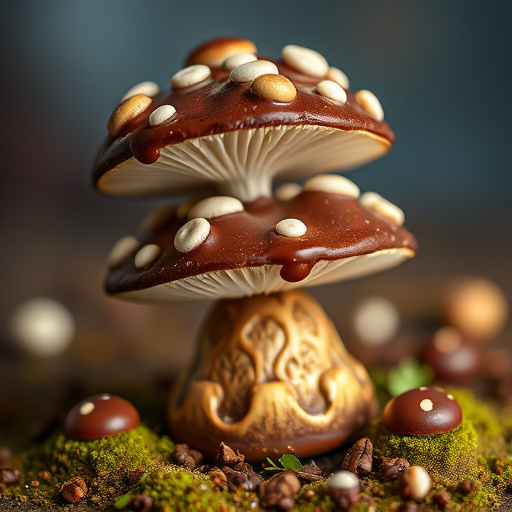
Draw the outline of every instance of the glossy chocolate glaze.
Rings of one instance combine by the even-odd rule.
[[[298,72],[279,61],[273,61],[278,67],[280,73],[290,79],[297,88],[297,95],[294,101],[287,103],[279,103],[263,99],[250,92],[251,83],[234,83],[229,81],[229,72],[219,67],[214,67],[210,78],[198,84],[182,89],[162,92],[153,98],[153,104],[126,125],[116,137],[108,137],[98,153],[93,168],[93,179],[95,184],[107,172],[133,157],[144,164],[152,164],[158,159],[161,149],[169,145],[176,145],[185,140],[237,130],[285,125],[317,125],[349,131],[367,131],[380,137],[391,146],[394,141],[394,136],[387,123],[378,121],[368,114],[357,102],[352,93],[348,93],[348,101],[344,104],[326,99],[315,91],[316,84],[323,79],[309,76]],[[158,106],[169,104],[176,108],[176,113],[169,121],[157,126],[149,126],[149,116]]]
[[[416,240],[406,229],[362,206],[357,199],[344,195],[324,192],[303,192],[289,201],[281,201],[271,198],[261,198],[245,205],[244,211],[209,219],[211,230],[205,242],[188,253],[180,253],[175,249],[173,241],[178,229],[186,223],[186,219],[179,218],[173,211],[155,232],[143,232],[138,238],[141,247],[150,243],[158,245],[162,249],[161,257],[141,270],[134,266],[134,252],[124,262],[110,270],[105,285],[107,292],[112,294],[143,289],[209,272],[267,265],[282,265],[281,276],[285,281],[296,282],[305,278],[316,263],[322,260],[335,260],[368,254],[387,249],[409,249],[412,257],[416,249]],[[278,222],[288,218],[295,218],[304,222],[307,227],[306,235],[298,237],[287,237],[277,234],[275,227]]]

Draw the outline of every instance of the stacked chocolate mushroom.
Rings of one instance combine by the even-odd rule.
[[[221,299],[200,333],[197,356],[174,391],[169,410],[169,425],[172,436],[212,455],[222,441],[240,450],[253,462],[290,451],[300,456],[317,454],[334,448],[363,428],[375,412],[375,394],[364,367],[347,353],[334,327],[317,303],[298,288],[370,274],[396,265],[415,255],[416,241],[402,225],[405,217],[400,209],[373,192],[360,193],[358,186],[344,177],[323,173],[351,169],[384,155],[395,140],[376,97],[366,89],[351,94],[347,77],[315,51],[294,45],[283,47],[281,61],[259,57],[252,41],[222,37],[199,46],[186,58],[186,66],[172,77],[170,91],[160,91],[156,84],[146,81],[130,90],[108,120],[109,135],[94,162],[95,187],[107,194],[133,196],[190,195],[182,204],[159,209],[145,221],[139,236],[122,238],[110,252],[106,291],[121,298],[151,301],[194,299]],[[275,181],[294,180],[274,188]]]

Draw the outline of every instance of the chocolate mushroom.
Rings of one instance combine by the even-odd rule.
[[[99,152],[94,165],[94,183],[99,190],[109,194],[129,196],[159,195],[183,192],[206,184],[215,185],[220,193],[235,197],[245,202],[271,195],[272,179],[301,179],[324,172],[346,170],[362,165],[382,156],[390,149],[394,140],[391,130],[383,120],[383,111],[378,100],[370,91],[362,90],[353,93],[348,91],[348,79],[339,69],[330,67],[323,56],[312,50],[294,45],[284,46],[281,60],[272,60],[256,55],[254,44],[244,39],[223,38],[208,42],[193,51],[187,59],[187,66],[172,76],[171,90],[159,92],[155,83],[145,82],[129,91],[110,117],[108,124],[109,136]]]
[[[364,427],[376,412],[376,404],[374,388],[364,367],[346,351],[333,325],[321,308],[309,295],[299,289],[277,294],[221,301],[210,316],[200,335],[197,356],[173,391],[169,413],[169,425],[173,439],[187,441],[203,453],[213,456],[221,442],[228,440],[231,448],[244,454],[247,460],[258,461],[285,453],[307,456],[328,451],[339,445]]]
[[[140,420],[139,413],[131,403],[121,397],[109,394],[99,394],[87,398],[78,403],[71,409],[66,418],[64,428],[64,432],[66,436],[73,439],[88,440],[94,440],[112,436],[124,431],[130,430],[139,426]]]
[[[384,408],[382,419],[385,426],[389,431],[401,435],[417,436],[426,435],[435,435],[450,431],[460,426],[462,419],[462,411],[458,403],[453,396],[439,389],[427,387],[424,387],[408,391],[390,400]]]
[[[368,193],[360,195],[357,186],[344,177],[326,175],[312,178],[299,191],[292,185],[293,195],[286,188],[277,190],[274,198],[262,198],[250,203],[243,203],[232,197],[210,197],[197,203],[186,212],[184,208],[160,210],[146,225],[146,229],[136,238],[124,238],[112,249],[106,287],[109,293],[139,300],[162,300],[184,298],[239,297],[262,293],[267,294],[299,286],[306,286],[361,276],[394,266],[415,255],[416,241],[402,225],[403,217],[402,211],[376,194]]]

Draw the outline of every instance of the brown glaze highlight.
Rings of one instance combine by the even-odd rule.
[[[303,192],[291,200],[281,201],[270,198],[262,198],[244,205],[244,211],[208,219],[211,227],[209,236],[201,245],[187,253],[178,253],[173,244],[174,236],[187,220],[178,217],[174,210],[153,232],[143,232],[139,237],[140,247],[150,243],[158,245],[162,249],[161,257],[143,269],[137,269],[133,261],[134,252],[126,258],[122,264],[111,269],[106,280],[106,291],[112,294],[144,289],[209,272],[267,265],[282,265],[281,276],[286,281],[295,282],[303,280],[309,273],[314,265],[321,260],[335,260],[373,253],[387,249],[408,248],[413,255],[416,249],[416,240],[406,229],[362,206],[357,199],[344,195],[324,192]],[[289,218],[300,219],[306,226],[308,231],[301,237],[286,237],[278,234],[274,227],[279,221]]]

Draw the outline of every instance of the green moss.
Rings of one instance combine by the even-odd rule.
[[[429,436],[402,436],[390,433],[384,426],[381,421],[377,422],[372,430],[371,435],[374,446],[374,454],[378,456],[391,457],[403,457],[412,465],[422,465],[434,479],[443,484],[456,484],[465,478],[473,478],[477,476],[478,437],[471,422],[465,420],[460,427],[444,434]]]

